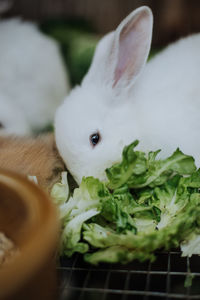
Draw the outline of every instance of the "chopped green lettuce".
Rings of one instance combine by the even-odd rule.
[[[162,160],[156,160],[157,154],[161,151],[149,152],[148,155],[140,151],[134,151],[134,148],[138,145],[138,141],[134,141],[131,145],[125,147],[123,151],[121,163],[115,164],[110,169],[106,169],[106,173],[109,180],[109,186],[112,190],[121,186],[125,183],[131,188],[136,188],[134,189],[142,188],[148,186],[152,187],[161,185],[175,172],[182,175],[192,174],[196,169],[193,157],[185,155],[178,148],[169,158]]]
[[[155,258],[155,251],[159,249],[167,249],[180,246],[184,255],[200,254],[200,170],[196,170],[193,158],[184,154],[178,149],[169,157],[162,160],[156,158],[160,150],[146,154],[140,151],[135,151],[138,140],[123,149],[121,162],[106,170],[108,180],[104,182],[92,177],[83,178],[80,187],[74,190],[73,195],[69,195],[66,172],[62,176],[61,183],[57,183],[53,188],[51,194],[54,201],[59,206],[62,225],[60,254],[70,256],[75,252],[83,253],[86,261],[92,264],[97,264],[101,262],[118,263],[116,262],[126,263],[134,259],[143,261],[149,258],[152,262]]]
[[[187,238],[181,245],[182,256],[187,256],[191,257],[194,254],[200,255],[200,232],[199,234],[192,232]]]
[[[55,183],[51,191],[51,196],[56,204],[64,204],[68,198],[69,194],[69,187],[67,179],[67,172],[62,172],[61,177],[61,182]]]

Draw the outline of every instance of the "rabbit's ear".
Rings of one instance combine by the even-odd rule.
[[[148,56],[150,48],[152,33],[153,18],[151,10],[148,7],[144,6],[135,10],[122,21],[116,30],[108,34],[98,43],[92,63],[87,75],[83,80],[83,84],[89,84],[97,82],[99,84],[105,84],[115,89],[119,90],[123,88],[127,88],[133,84],[144,66]]]
[[[113,48],[115,39],[114,36],[115,32],[113,31],[104,36],[99,42],[96,48],[92,62],[92,63],[89,70],[87,74],[84,78],[82,84],[87,84],[91,85],[91,83],[104,84],[102,85],[107,84],[108,86],[112,86],[113,74],[114,70],[114,66],[113,59],[114,61],[113,52]]]
[[[113,78],[113,87],[121,88],[124,87],[128,87],[133,84],[142,70],[147,60],[150,48],[152,35],[153,18],[151,10],[147,7],[144,6],[139,8],[134,11],[120,24],[115,33],[114,49],[115,53],[114,64],[115,64]]]

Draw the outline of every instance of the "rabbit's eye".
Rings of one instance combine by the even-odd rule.
[[[4,128],[4,126],[0,121],[0,129]]]
[[[90,142],[93,147],[97,145],[101,138],[99,133],[98,132],[93,134],[90,136]]]

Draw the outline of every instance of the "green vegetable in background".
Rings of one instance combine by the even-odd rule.
[[[168,249],[182,245],[183,255],[200,254],[199,238],[200,230],[200,170],[196,170],[193,157],[183,154],[178,148],[169,158],[162,160],[156,159],[159,151],[146,153],[135,150],[138,140],[123,149],[121,162],[106,170],[108,181],[102,182],[92,177],[84,178],[79,188],[75,189],[73,195],[68,200],[63,196],[63,192],[67,187],[67,181],[62,178],[62,182],[53,187],[52,196],[55,202],[59,205],[62,224],[61,247],[61,254],[70,256],[75,252],[85,253],[84,257],[87,262],[94,264],[102,262],[117,262],[126,263],[134,259],[142,261],[147,259],[155,260],[154,251],[161,248]]]
[[[65,63],[69,71],[71,82],[73,86],[80,83],[87,72],[91,63],[94,52],[98,41],[100,37],[95,33],[93,31],[91,27],[87,22],[79,20],[50,20],[44,22],[41,26],[41,30],[52,37],[58,41],[61,47],[62,52]]]

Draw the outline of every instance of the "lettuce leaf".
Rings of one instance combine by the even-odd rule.
[[[60,244],[60,254],[65,254],[71,256],[75,252],[79,252],[83,253],[88,251],[88,245],[84,243],[80,242],[81,236],[81,229],[84,222],[96,215],[100,212],[99,205],[99,200],[100,198],[98,194],[105,196],[104,189],[106,190],[103,183],[99,183],[98,179],[91,178],[83,179],[81,184],[79,188],[75,189],[73,196],[68,199],[64,197],[64,191],[70,190],[66,187],[67,183],[67,174],[65,171],[62,175],[61,183],[54,186],[51,195],[55,203],[60,204],[59,208],[60,210],[60,217],[62,224],[62,230]]]
[[[69,194],[69,187],[67,177],[67,172],[62,172],[61,177],[61,181],[53,185],[51,192],[51,196],[55,203],[61,205],[59,204],[64,204],[68,198]]]
[[[122,247],[126,250],[125,252],[127,256],[122,259],[127,263],[132,260],[132,256],[127,255],[130,252],[140,253],[140,260],[144,261],[147,254],[153,261],[155,258],[154,251],[158,249],[163,248],[167,250],[173,247],[178,247],[180,243],[184,238],[192,233],[196,226],[196,221],[199,217],[200,211],[200,204],[197,208],[195,201],[187,204],[183,210],[179,213],[178,217],[174,218],[168,225],[163,228],[159,230],[153,230],[150,232],[140,232],[136,235],[132,234],[132,232],[128,231],[124,234],[118,234],[113,232],[107,228],[102,228],[98,225],[92,223],[84,227],[83,238],[91,245],[96,248],[102,248],[106,252],[101,251],[101,258],[99,261],[99,251],[95,252],[91,254],[87,254],[86,258],[87,262],[90,262],[94,264],[98,264],[100,262],[105,262],[108,260],[104,256],[107,252],[109,248],[117,246]]]
[[[115,189],[120,187],[125,183],[131,188],[137,189],[142,188],[148,186],[152,187],[161,185],[175,172],[178,174],[183,175],[192,174],[196,169],[194,162],[194,158],[190,156],[184,155],[178,148],[169,158],[162,160],[156,160],[157,154],[161,151],[149,152],[148,155],[140,151],[134,151],[134,149],[137,145],[139,141],[135,141],[135,142],[124,148],[122,155],[122,161],[119,163],[114,165],[110,168],[105,170],[109,181],[108,187],[111,189]]]
[[[196,169],[193,158],[184,154],[178,149],[169,157],[162,160],[157,158],[159,151],[146,153],[135,150],[138,140],[123,149],[121,162],[106,170],[108,180],[103,182],[92,177],[83,178],[80,187],[74,190],[73,195],[69,195],[66,173],[62,175],[61,182],[54,186],[51,194],[54,201],[59,207],[62,226],[60,254],[70,256],[75,252],[83,253],[86,261],[92,264],[97,264],[101,262],[118,263],[116,262],[126,263],[134,259],[142,261],[147,259],[154,260],[156,249],[169,249],[180,245],[184,255],[200,254],[200,179],[200,170]]]

